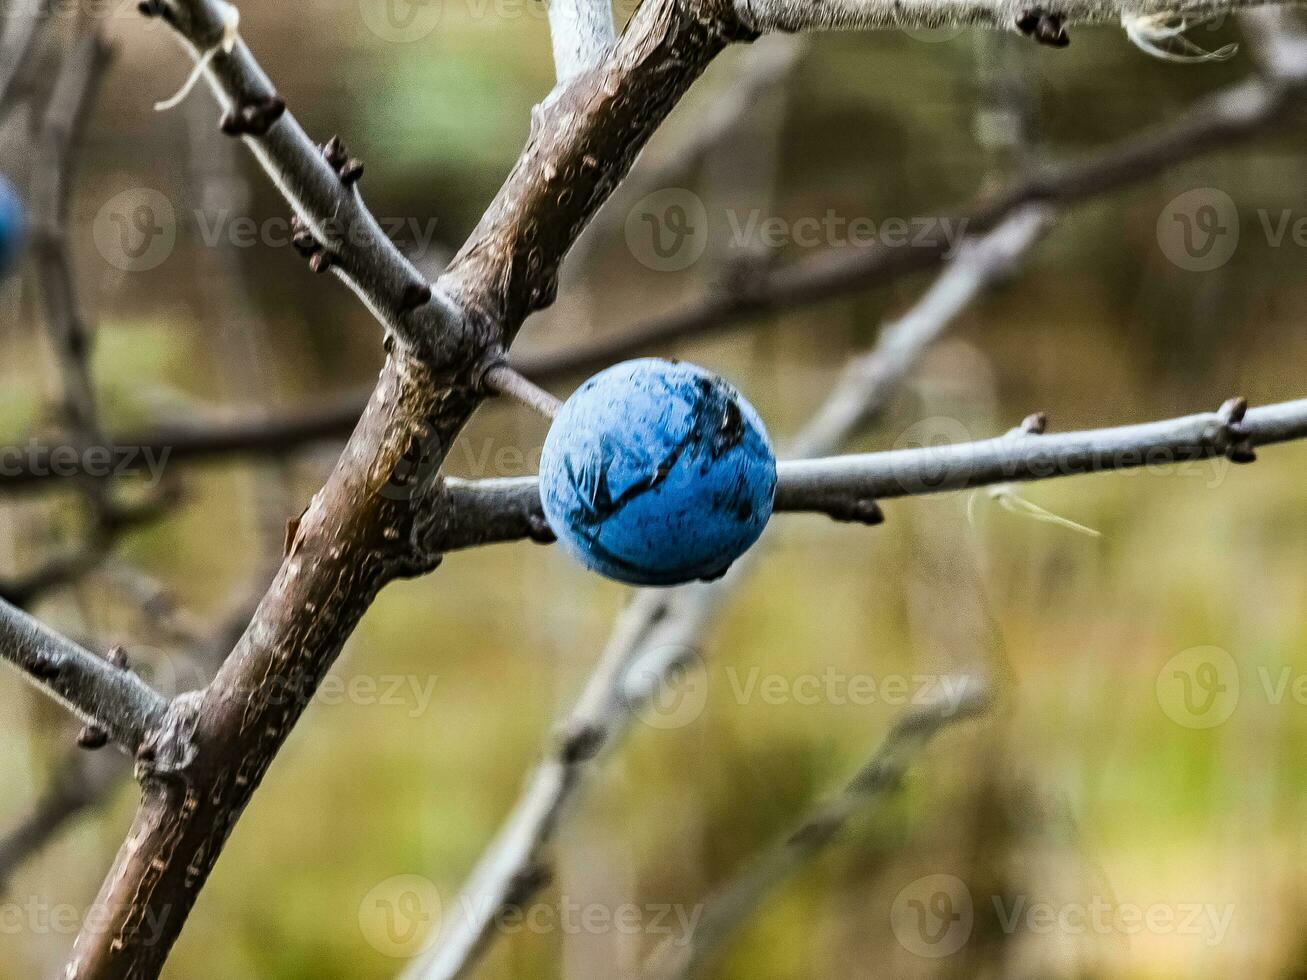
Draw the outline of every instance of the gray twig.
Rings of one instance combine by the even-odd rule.
[[[86,724],[104,732],[117,746],[134,755],[163,718],[168,708],[168,701],[138,678],[125,663],[114,663],[89,652],[8,603],[0,599],[0,657],[24,673],[28,680],[67,707]]]
[[[894,723],[886,737],[839,795],[813,810],[792,833],[755,858],[709,896],[695,931],[687,943],[663,943],[652,955],[642,975],[645,980],[680,980],[698,975],[736,930],[755,912],[766,896],[831,843],[856,816],[888,801],[900,787],[908,770],[937,734],[947,727],[978,716],[989,708],[990,696],[982,682],[971,676],[940,677],[931,699],[907,711]]]

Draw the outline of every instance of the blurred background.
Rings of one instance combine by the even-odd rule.
[[[1303,513],[1307,447],[1283,446],[1238,469],[1223,462],[1027,485],[1022,496],[1100,536],[1013,515],[983,493],[891,502],[878,529],[804,516],[778,517],[685,677],[604,761],[555,845],[558,869],[533,926],[504,930],[476,977],[627,977],[723,884],[842,786],[933,678],[982,671],[1001,693],[994,712],[942,734],[889,805],[872,809],[767,900],[708,968],[714,978],[1306,976],[1302,741],[1307,732],[1307,523]],[[543,353],[623,331],[722,291],[761,266],[897,239],[895,220],[928,232],[1037,158],[1069,159],[1178,117],[1196,100],[1256,71],[1248,45],[1227,61],[1178,65],[1147,56],[1115,28],[1076,29],[1066,50],[969,30],[780,38],[726,52],[676,111],[575,251],[556,306],[526,325],[519,350]],[[452,555],[434,576],[389,587],[366,617],[235,832],[164,973],[173,979],[394,977],[453,901],[592,667],[629,592],[581,571],[556,549],[517,544]],[[1018,271],[967,311],[851,451],[991,436],[1042,410],[1059,431],[1209,411],[1236,393],[1258,404],[1305,395],[1307,202],[1303,121],[1286,117],[1264,131],[1071,207]],[[69,227],[77,288],[91,334],[100,426],[110,434],[317,405],[371,385],[383,357],[376,323],[336,279],[312,274],[289,244],[287,207],[242,147],[221,135],[207,89],[164,114],[151,108],[179,88],[192,63],[165,27],[118,3],[96,9],[115,51],[78,151]],[[338,133],[367,165],[363,194],[391,233],[432,276],[462,242],[512,165],[553,76],[544,7],[535,0],[449,0],[397,10],[378,0],[244,1],[241,32],[315,140]],[[280,560],[283,528],[323,481],[340,443],[327,439],[257,458],[221,457],[122,482],[127,500],[166,487],[170,506],[28,598],[30,609],[100,651],[120,643],[144,673],[169,694],[204,684],[226,638]],[[112,750],[78,755],[66,715],[7,672],[0,680],[0,841],[64,785],[96,786],[96,803],[38,814],[50,840],[7,868],[0,903],[0,978],[54,975],[128,826],[137,796]],[[654,350],[717,369],[743,389],[780,444],[812,415],[846,363],[922,293],[935,273],[928,270]],[[21,447],[59,432],[58,380],[32,255],[0,288],[0,444]],[[0,490],[0,579],[20,581],[88,539],[87,500],[65,484]],[[0,167],[24,196],[42,177],[34,148],[42,92],[82,22],[54,15],[0,131]],[[547,423],[502,402],[484,407],[448,460],[450,472],[479,477],[533,473]],[[1180,250],[1166,231],[1185,208],[1220,216],[1217,250]],[[1191,32],[1210,51],[1242,39],[1233,18]],[[692,220],[688,234],[654,244],[646,216]],[[748,109],[711,141],[705,122],[743,92]],[[638,927],[619,930],[583,913],[633,907]],[[913,932],[904,910],[943,910],[938,931]],[[782,64],[776,84],[756,84],[759,59]],[[581,376],[549,386],[564,397]]]

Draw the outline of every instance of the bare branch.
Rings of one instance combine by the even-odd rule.
[[[219,49],[205,67],[205,75],[224,110],[224,131],[243,138],[329,258],[324,263],[355,292],[386,329],[416,347],[430,350],[441,335],[462,330],[460,315],[437,294],[385,234],[363,202],[355,180],[346,180],[301,128],[243,42],[238,40],[230,54]],[[219,46],[225,34],[228,5],[220,0],[163,0],[141,5],[144,12],[160,13],[191,45],[197,57]]]
[[[736,8],[742,20],[759,33],[773,31],[796,32],[809,30],[966,27],[983,27],[1034,32],[1024,25],[1031,14],[1055,19],[1059,25],[1092,24],[1119,24],[1124,15],[1183,15],[1193,18],[1254,6],[1263,1],[1235,2],[1228,0],[1042,0],[1038,5],[1022,0],[826,0],[820,4],[807,0],[736,0]]]
[[[28,680],[67,707],[85,723],[102,731],[116,744],[131,754],[135,754],[162,720],[168,708],[167,700],[154,691],[124,665],[114,664],[87,651],[10,604],[0,599],[0,656],[25,674]]]
[[[956,257],[907,315],[884,328],[873,350],[849,363],[831,394],[794,440],[789,452],[802,458],[832,452],[883,409],[896,388],[958,314],[995,281],[1011,273],[1022,255],[1031,248],[1048,227],[1049,218],[1047,210],[1033,206],[1019,211],[983,239],[964,241]],[[438,510],[439,520],[427,526],[427,548],[441,552],[523,538],[547,544],[554,539],[544,518],[534,477],[478,481],[445,480],[445,502]],[[831,498],[821,509],[855,520],[875,520],[875,501],[855,505],[841,498]]]
[[[654,952],[642,976],[647,980],[678,980],[698,975],[731,936],[746,921],[773,890],[825,848],[857,815],[887,801],[898,791],[909,768],[937,734],[947,727],[986,712],[991,699],[983,684],[973,677],[941,677],[932,699],[909,710],[897,720],[879,747],[839,795],[813,811],[794,832],[752,861],[708,898],[692,940],[683,946],[667,942]]]
[[[1307,438],[1307,399],[1246,410],[1242,399],[1233,399],[1218,411],[1139,425],[1018,439],[1008,435],[982,442],[837,457],[821,460],[794,460],[782,465],[777,497],[778,510],[822,509],[819,504],[829,499],[886,499],[960,490],[991,485],[1177,464],[1226,455],[1235,463],[1251,462],[1255,447]]]
[[[628,170],[647,140],[711,60],[730,42],[752,36],[728,0],[645,0],[601,64],[556,90],[534,115],[532,133],[519,161],[470,238],[432,291],[384,237],[356,194],[357,167],[336,143],[319,153],[285,108],[247,49],[233,34],[234,9],[219,0],[146,0],[142,9],[161,14],[207,57],[205,72],[226,108],[223,128],[246,139],[294,206],[315,244],[314,263],[337,269],[391,331],[390,358],[336,468],[299,521],[283,565],[240,641],[205,692],[173,700],[143,770],[142,805],[95,903],[107,913],[85,923],[65,973],[70,979],[121,980],[158,974],[227,838],[324,675],[380,589],[394,579],[429,572],[438,559],[414,537],[442,501],[433,477],[446,452],[484,396],[480,381],[485,365],[499,361],[529,315],[553,302],[561,263],[577,236]],[[332,238],[326,222],[339,219],[349,234]]]
[[[550,419],[554,418],[563,404],[561,400],[541,388],[506,364],[499,364],[487,369],[484,379],[486,387],[502,395],[512,398],[534,411]]]
[[[814,459],[792,459],[779,462],[776,512],[817,512],[848,520],[863,520],[875,501],[1143,467],[1161,467],[1227,455],[1235,462],[1249,462],[1255,447],[1307,438],[1307,399],[1252,409],[1242,416],[1227,406],[1243,401],[1237,398],[1220,411],[1145,424],[1044,436],[1034,441],[1015,441],[1008,435],[981,442]],[[446,481],[446,524],[432,530],[431,546],[450,550],[525,538],[540,540],[538,525],[543,519],[535,477],[477,481]],[[857,404],[851,400],[828,401],[800,446],[828,444],[835,425],[859,425]],[[880,362],[855,362],[840,393],[852,397],[854,385],[863,384],[879,401],[879,390],[896,382],[882,380]]]
[[[23,819],[0,838],[0,893],[17,869],[52,841],[72,819],[102,804],[132,771],[118,753],[88,753],[76,746],[69,751],[52,782]],[[117,567],[107,570],[110,577],[117,579],[137,596],[142,609],[168,635],[185,644],[198,659],[197,666],[207,677],[215,673],[227,651],[236,643],[252,615],[259,595],[239,596],[215,624],[201,624],[180,607],[167,588],[134,569]]]
[[[61,413],[69,434],[85,447],[99,441],[94,388],[90,374],[90,335],[80,308],[69,252],[68,206],[77,151],[95,94],[112,52],[98,31],[93,31],[76,42],[62,66],[42,122],[35,163],[34,207],[36,215],[34,242],[43,301],[61,381]]]

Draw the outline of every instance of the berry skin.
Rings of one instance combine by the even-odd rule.
[[[21,254],[26,233],[26,224],[22,203],[13,187],[7,179],[0,174],[0,278],[7,276],[12,270]]]
[[[718,577],[759,538],[772,512],[776,483],[776,459],[764,427],[754,408],[725,380],[693,365],[657,359],[638,359],[615,365],[589,379],[563,404],[546,439],[541,461],[540,488],[543,511],[561,546],[589,569],[625,583],[664,586]]]

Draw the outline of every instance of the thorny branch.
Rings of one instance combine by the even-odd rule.
[[[627,172],[644,144],[711,60],[731,42],[753,39],[759,28],[852,25],[845,15],[794,22],[793,4],[735,4],[727,0],[645,0],[620,38],[539,106],[524,153],[471,237],[434,286],[427,283],[384,236],[358,194],[362,166],[334,139],[320,149],[311,142],[233,29],[232,8],[218,0],[144,0],[142,10],[164,18],[206,60],[205,75],[224,109],[222,129],[245,140],[293,206],[302,225],[299,244],[317,270],[331,268],[357,293],[387,329],[387,363],[335,471],[298,522],[285,562],[237,645],[207,689],[173,700],[161,718],[151,714],[148,741],[140,754],[143,797],[132,829],[96,900],[103,914],[80,934],[65,974],[71,978],[131,978],[157,975],[222,847],[312,693],[381,587],[396,578],[427,573],[441,560],[425,533],[448,499],[433,476],[452,442],[486,394],[485,371],[500,362],[526,317],[553,302],[560,265],[577,236]],[[1238,453],[1279,431],[1296,431],[1302,420],[1261,410],[1244,420],[1236,406],[1197,430],[1170,431],[1171,438],[1201,439],[1200,448]],[[866,496],[871,490],[864,464],[838,472],[839,487]],[[1066,20],[1096,19],[1136,9],[1067,4]],[[436,447],[419,473],[409,465],[413,444]],[[581,731],[567,745],[582,756],[598,747]],[[1021,20],[1003,5],[994,21],[1015,28]],[[1239,121],[1260,109],[1241,104]],[[559,64],[568,78],[570,54]],[[119,733],[129,743],[137,728]]]

